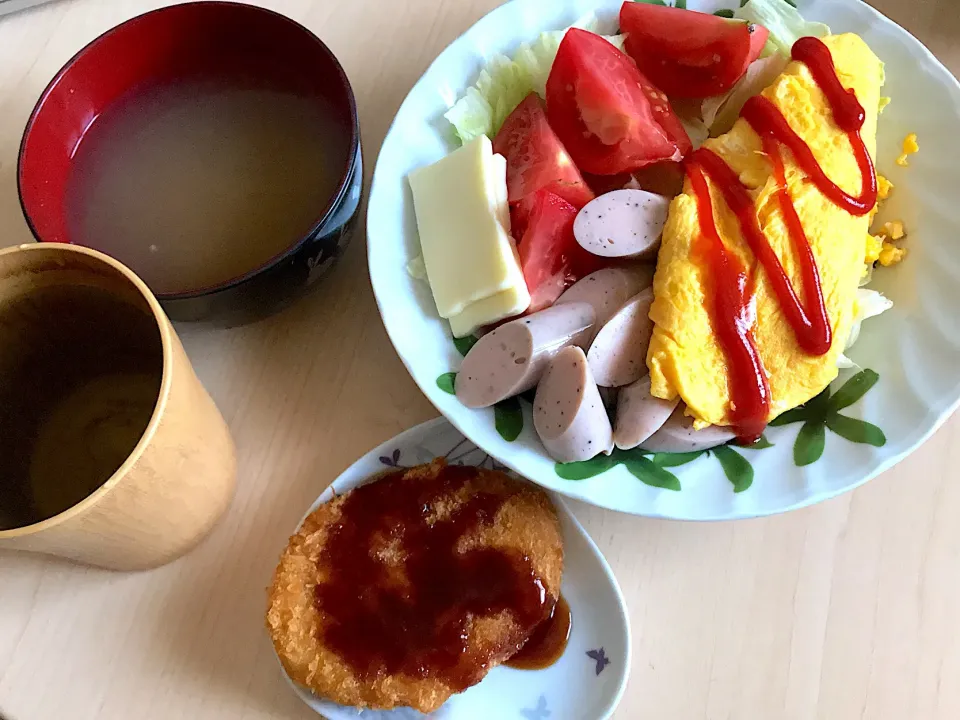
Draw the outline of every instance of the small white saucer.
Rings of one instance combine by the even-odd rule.
[[[624,599],[608,564],[583,528],[558,496],[550,494],[559,516],[566,550],[562,592],[571,609],[573,621],[568,647],[558,662],[545,670],[527,671],[500,666],[494,669],[481,683],[451,698],[441,709],[429,716],[438,720],[602,720],[610,717],[621,699],[630,670],[630,628]],[[361,484],[375,474],[390,468],[418,465],[443,456],[450,463],[506,469],[466,439],[444,419],[438,418],[405,432],[365,455],[337,478],[309,510],[308,514],[321,504]],[[428,717],[408,707],[387,711],[360,710],[325,701],[291,681],[291,685],[304,702],[328,720],[419,720]]]

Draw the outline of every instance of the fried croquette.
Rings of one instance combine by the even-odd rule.
[[[316,694],[340,704],[379,709],[409,706],[427,714],[439,708],[451,695],[479,682],[489,670],[513,656],[550,614],[559,596],[563,563],[562,539],[557,514],[545,492],[501,472],[446,465],[442,459],[431,464],[394,472],[332,500],[309,515],[282,555],[270,589],[266,622],[278,655],[290,678]]]

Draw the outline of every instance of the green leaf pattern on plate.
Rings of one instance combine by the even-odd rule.
[[[462,338],[453,338],[453,342],[457,350],[462,357],[465,357],[473,347],[480,340],[475,335]]]
[[[804,421],[808,414],[807,410],[802,407],[790,410],[784,413],[770,422],[769,427],[779,427]]]
[[[718,447],[713,450],[726,476],[733,486],[735,494],[746,491],[752,486],[754,479],[754,470],[750,462],[728,445]]]
[[[497,404],[494,409],[495,421],[495,426],[498,432],[505,441],[510,442],[514,442],[522,432],[524,424],[523,415],[520,403],[516,398],[512,398]]]
[[[645,457],[638,455],[626,460],[624,464],[630,473],[647,485],[658,488],[674,491],[681,491],[681,485],[679,479],[667,470]]]
[[[883,447],[886,443],[886,437],[880,428],[870,423],[838,414],[827,417],[826,426],[833,432],[851,442],[870,445],[876,447]]]
[[[815,463],[821,458],[825,448],[825,423],[809,421],[802,426],[794,447],[794,462],[799,467],[804,467]]]
[[[654,455],[638,449],[626,451],[615,449],[611,456],[601,455],[589,461],[573,463],[556,463],[556,473],[563,479],[574,481],[588,480],[599,476],[620,465],[624,465],[629,472],[642,482],[653,487],[676,491],[681,491],[681,485],[679,479],[665,468],[676,467],[690,463],[700,457],[702,453],[691,453],[679,455],[658,454]]]
[[[831,412],[835,413],[851,406],[860,400],[868,391],[874,387],[879,380],[879,375],[871,370],[864,370],[853,377],[842,386],[829,400],[828,407]]]
[[[775,446],[774,444],[769,441],[765,435],[761,435],[760,439],[755,442],[754,444],[746,446],[742,446],[743,449],[748,450],[761,450],[771,448]]]
[[[453,372],[449,372],[441,375],[437,379],[436,384],[441,390],[449,394],[455,395],[455,382],[457,373]]]
[[[848,408],[860,401],[879,381],[879,375],[872,370],[863,370],[849,379],[833,395],[829,387],[816,397],[801,407],[788,411],[772,422],[770,426],[777,427],[799,423],[803,423],[794,446],[794,460],[798,467],[810,466],[822,458],[825,448],[827,429],[850,442],[883,448],[887,441],[884,433],[880,428],[868,422],[840,414],[840,410]]]
[[[693,462],[705,454],[702,450],[698,452],[670,454],[672,453],[660,453],[654,454],[652,458],[653,462],[661,467],[679,467]]]
[[[556,472],[561,479],[573,481],[581,481],[590,479],[601,475],[622,462],[619,456],[620,451],[615,451],[612,456],[600,455],[588,461],[569,463],[557,463]]]
[[[681,491],[680,480],[667,469],[685,466],[703,457],[715,455],[720,462],[721,467],[737,493],[747,490],[753,484],[754,470],[750,462],[730,446],[721,446],[712,450],[687,453],[651,453],[638,449],[629,451],[615,450],[611,456],[602,455],[589,461],[556,465],[556,473],[563,479],[581,481],[594,478],[622,464],[635,477],[650,486],[675,491]]]

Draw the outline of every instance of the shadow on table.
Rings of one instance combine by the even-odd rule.
[[[177,676],[167,684],[209,698],[209,705],[223,713],[283,720],[307,720],[318,716],[292,692],[283,676],[265,627],[266,591],[282,549],[305,510],[333,477],[307,456],[304,462],[286,463],[286,441],[272,437],[278,429],[265,427],[266,418],[277,419],[277,398],[287,398],[293,407],[282,400],[284,419],[305,403],[315,402],[323,408],[322,393],[329,392],[328,382],[304,382],[303,358],[297,358],[291,346],[300,345],[302,353],[310,354],[312,342],[303,338],[312,318],[323,317],[323,306],[332,300],[323,286],[278,317],[230,333],[223,345],[204,348],[218,353],[222,348],[230,350],[230,379],[213,379],[213,394],[222,396],[220,403],[237,443],[239,466],[238,491],[230,511],[208,540],[171,570],[169,586],[154,620],[159,641],[165,644],[165,675],[174,664]],[[237,381],[262,383],[269,377],[269,387],[256,388],[237,403]],[[198,374],[211,376],[221,362],[216,357],[199,362]],[[317,439],[315,452],[322,455],[324,442]],[[323,320],[312,332],[324,334]],[[306,429],[299,427],[289,431],[299,433]],[[202,707],[197,700],[190,707]]]
[[[182,696],[194,696],[190,708],[215,707],[226,716],[267,717],[279,720],[307,720],[318,717],[296,697],[284,678],[264,626],[267,585],[289,528],[267,514],[246,518],[240,533],[234,517],[215,532],[226,535],[197,549],[194,555],[184,560],[181,572],[171,572],[169,585],[158,611],[152,620],[157,624],[153,629],[164,664],[164,686]],[[273,548],[277,552],[250,552],[250,542]],[[149,717],[167,717],[161,711]]]
[[[184,339],[202,379],[210,384],[237,441],[239,466],[238,492],[230,511],[208,540],[169,570],[169,582],[153,619],[166,687],[204,697],[223,714],[243,710],[245,717],[268,717],[280,720],[305,720],[318,716],[298,699],[283,677],[264,624],[268,586],[284,545],[306,510],[335,476],[366,450],[371,427],[363,433],[349,432],[357,423],[373,424],[387,436],[396,432],[386,421],[384,394],[376,393],[378,408],[350,396],[350,389],[379,362],[382,367],[389,344],[381,328],[349,336],[348,324],[376,317],[373,301],[365,284],[362,240],[358,237],[340,265],[319,289],[278,316],[252,326],[228,331],[213,344],[198,328],[185,328]],[[356,348],[343,348],[347,336]],[[368,383],[388,382],[376,375]],[[202,707],[198,699],[190,707]]]

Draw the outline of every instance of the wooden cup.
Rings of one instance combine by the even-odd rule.
[[[193,548],[211,529],[229,505],[235,486],[237,456],[225,421],[194,372],[173,327],[146,285],[124,265],[96,251],[74,245],[36,244],[0,251],[0,548],[41,552],[115,570],[141,570],[167,563]]]

